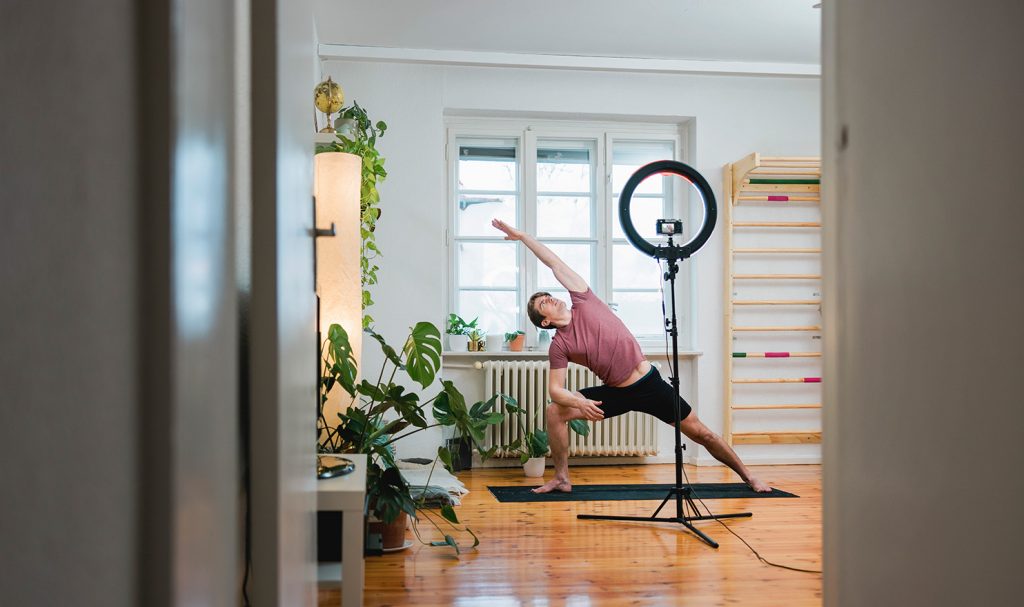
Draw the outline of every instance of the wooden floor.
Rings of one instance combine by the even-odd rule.
[[[658,501],[522,503],[497,503],[486,485],[537,485],[536,480],[524,477],[520,469],[477,469],[457,473],[471,491],[456,512],[480,538],[481,546],[456,558],[453,550],[418,544],[407,550],[366,559],[365,606],[404,605],[513,606],[694,605],[821,605],[821,575],[789,571],[761,564],[743,544],[713,520],[695,523],[722,546],[716,551],[675,524],[576,520],[581,513],[650,516]],[[771,485],[799,495],[799,499],[706,500],[716,514],[750,511],[754,517],[725,522],[770,561],[807,569],[821,569],[821,466],[813,465],[753,467],[755,473]],[[579,466],[572,468],[573,484],[673,483],[672,464],[630,466]],[[738,482],[738,478],[724,467],[686,467],[691,482]],[[321,582],[318,594],[320,607],[341,604],[337,583]],[[659,516],[675,514],[671,503]]]

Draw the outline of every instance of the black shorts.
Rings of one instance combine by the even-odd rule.
[[[671,385],[664,380],[653,365],[648,374],[636,382],[626,387],[613,387],[604,385],[585,388],[578,391],[588,399],[602,402],[599,406],[603,411],[605,420],[631,411],[637,411],[649,414],[671,425],[675,424],[674,403],[674,391]],[[692,410],[689,404],[680,395],[680,420],[685,420]]]

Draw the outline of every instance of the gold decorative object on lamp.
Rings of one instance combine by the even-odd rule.
[[[334,133],[335,129],[332,125],[331,114],[338,112],[341,108],[344,102],[344,94],[342,88],[329,77],[328,79],[318,84],[314,91],[314,103],[316,108],[327,115],[327,124],[324,128],[319,130],[320,133]]]
[[[325,338],[332,323],[339,323],[347,331],[357,364],[361,362],[362,324],[362,298],[360,252],[361,245],[360,226],[360,184],[362,159],[357,155],[339,152],[323,152],[314,156],[314,194],[316,201],[316,227],[329,226],[335,227],[333,237],[316,238],[317,270],[316,287],[320,300],[320,332]],[[334,419],[336,411],[340,410],[342,390],[333,390],[324,410],[329,419]]]

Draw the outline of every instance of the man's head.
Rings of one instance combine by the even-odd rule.
[[[564,322],[560,322],[567,314],[567,309],[564,302],[555,298],[549,292],[537,292],[532,295],[528,301],[527,312],[529,318],[532,323],[539,328],[548,329],[555,327],[563,326]]]

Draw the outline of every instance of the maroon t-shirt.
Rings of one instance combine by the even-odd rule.
[[[572,318],[568,325],[557,329],[549,348],[550,369],[566,368],[569,361],[590,368],[606,385],[614,386],[624,382],[644,359],[638,342],[620,319],[588,288],[585,293],[570,292]]]

